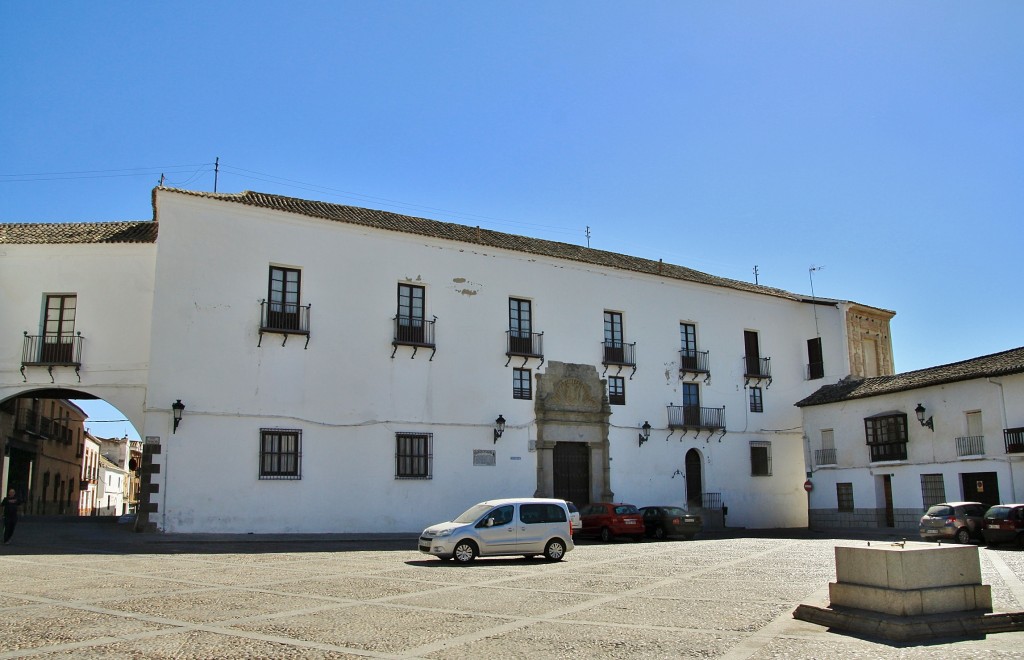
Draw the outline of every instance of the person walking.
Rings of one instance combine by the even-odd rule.
[[[8,544],[14,532],[18,519],[18,507],[21,503],[14,488],[8,490],[8,495],[0,503],[0,509],[2,509],[4,527],[3,540],[3,544]]]

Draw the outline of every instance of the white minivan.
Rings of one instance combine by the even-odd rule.
[[[565,500],[540,498],[511,498],[485,501],[475,505],[453,520],[428,527],[421,533],[418,544],[419,550],[444,560],[453,558],[460,563],[468,563],[478,556],[521,555],[528,557],[543,555],[548,561],[560,561],[568,551],[574,550],[569,512]]]

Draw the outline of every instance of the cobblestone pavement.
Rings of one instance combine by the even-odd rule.
[[[834,578],[834,546],[865,544],[867,537],[830,538],[812,532],[724,533],[694,541],[582,543],[560,563],[521,559],[481,559],[466,567],[419,554],[410,535],[359,537],[340,535],[306,536],[232,536],[133,534],[124,524],[61,524],[28,520],[21,523],[12,545],[0,546],[0,658],[223,658],[246,657],[361,658],[552,658],[809,658],[1024,657],[1024,633],[1001,633],[982,638],[903,647],[838,633],[791,618],[798,603],[827,605],[827,583]],[[1024,610],[1024,551],[981,548],[983,582],[992,586],[996,612]]]

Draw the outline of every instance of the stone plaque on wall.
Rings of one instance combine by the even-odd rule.
[[[496,450],[473,450],[473,466],[496,466]]]

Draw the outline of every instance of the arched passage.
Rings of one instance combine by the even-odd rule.
[[[5,494],[13,488],[23,504],[23,512],[30,515],[59,516],[117,516],[133,511],[138,507],[140,496],[138,468],[141,464],[142,446],[135,425],[119,410],[88,391],[59,387],[22,388],[16,395],[0,399],[0,487]],[[102,410],[104,419],[90,417],[91,410]]]

